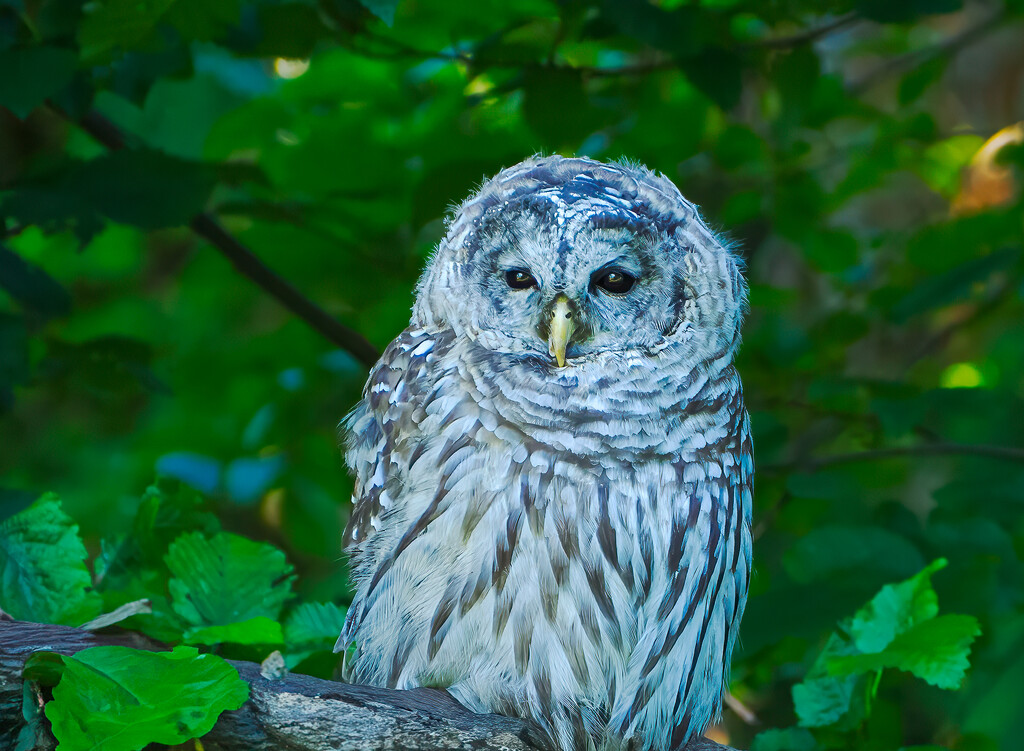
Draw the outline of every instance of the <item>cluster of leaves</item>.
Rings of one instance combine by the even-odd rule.
[[[923,743],[964,751],[1014,748],[1024,731],[1024,468],[1024,346],[1024,205],[1012,186],[1021,151],[987,162],[988,188],[968,191],[985,139],[1024,117],[1017,92],[1022,2],[811,0],[482,0],[473,4],[342,0],[0,1],[0,519],[22,510],[44,490],[57,490],[89,547],[109,538],[96,557],[94,591],[81,564],[61,568],[80,579],[82,596],[50,603],[36,618],[75,624],[146,596],[154,612],[129,619],[134,628],[199,646],[225,639],[236,652],[276,646],[301,659],[285,596],[293,588],[309,602],[344,602],[348,589],[337,551],[348,493],[336,448],[335,425],[359,395],[366,369],[283,309],[186,228],[196,212],[212,212],[248,248],[327,311],[381,348],[406,325],[416,275],[444,230],[442,215],[486,175],[540,150],[634,159],[666,174],[739,244],[748,262],[751,309],[740,359],[757,451],[755,573],[731,690],[769,728],[803,722],[790,690],[808,675],[846,685],[822,651],[836,625],[890,582],[909,578],[940,557],[950,562],[934,584],[945,605],[980,622],[973,666],[961,691],[942,691],[902,670],[851,677],[871,714],[849,730],[814,729],[814,745],[871,749]],[[221,601],[190,600],[185,593],[216,561],[260,557],[269,549],[249,540],[271,540],[298,569],[297,580],[275,553],[269,603],[247,603],[242,590]],[[155,469],[207,494],[210,514],[160,532],[133,500]],[[846,628],[835,638],[890,666],[911,666],[887,645],[869,649]],[[0,601],[10,612],[45,602],[29,587]],[[756,729],[727,714],[731,742],[744,747]],[[967,638],[943,625],[951,649]]]
[[[101,551],[90,564],[76,524],[65,514],[57,497],[50,493],[0,524],[0,602],[9,615],[21,620],[100,628],[116,622],[169,644],[218,646],[221,655],[260,660],[275,650],[282,652],[286,665],[329,677],[339,662],[331,652],[344,620],[345,609],[331,603],[292,603],[293,569],[279,549],[222,531],[197,494],[174,480],[161,480],[144,493],[129,533],[103,542]],[[222,710],[238,708],[248,696],[248,687],[222,658],[200,653],[195,646],[179,646],[169,653],[152,653],[120,647],[95,647],[69,657],[37,652],[26,665],[25,678],[56,688],[45,712],[63,749],[139,749],[151,742],[171,744],[207,733]],[[33,720],[32,703],[26,696],[26,717]],[[34,738],[31,722],[21,735]]]
[[[939,616],[939,601],[931,582],[932,574],[946,567],[947,560],[940,558],[920,573],[903,582],[887,585],[850,619],[841,624],[840,631],[832,633],[804,680],[793,687],[793,699],[801,727],[828,727],[835,732],[858,728],[870,712],[871,701],[876,698],[884,668],[899,668],[943,689],[957,690],[964,680],[972,643],[980,632],[978,620],[971,616],[951,615]]]

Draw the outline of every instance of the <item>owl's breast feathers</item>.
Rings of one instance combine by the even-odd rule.
[[[356,640],[355,680],[400,688],[440,684],[473,710],[522,714],[538,720],[563,748],[617,748],[631,737],[640,750],[681,745],[717,712],[747,588],[751,556],[750,534],[752,451],[738,377],[726,357],[719,366],[685,373],[645,356],[622,356],[561,371],[530,361],[495,362],[492,355],[452,332],[411,328],[393,342],[368,380],[363,400],[348,419],[348,462],[355,475],[354,507],[345,536],[357,588],[340,646]]]

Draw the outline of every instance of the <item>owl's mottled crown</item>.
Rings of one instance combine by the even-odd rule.
[[[449,242],[457,246],[460,234],[469,230],[490,212],[532,194],[542,194],[548,191],[558,191],[569,212],[576,203],[589,204],[597,196],[613,210],[616,205],[653,224],[659,231],[670,233],[676,228],[700,221],[696,207],[685,199],[670,180],[638,165],[601,163],[590,159],[551,156],[530,158],[512,167],[503,170],[483,185],[479,191],[460,206],[449,229]]]

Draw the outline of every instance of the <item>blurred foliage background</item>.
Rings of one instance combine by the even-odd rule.
[[[0,519],[23,509],[43,491],[57,491],[91,548],[127,529],[153,474],[178,478],[206,495],[225,529],[280,546],[297,569],[302,597],[345,604],[348,590],[338,545],[351,491],[337,450],[335,426],[358,397],[368,366],[357,333],[380,349],[406,325],[416,277],[444,230],[444,212],[489,175],[538,151],[637,160],[668,175],[741,250],[748,263],[752,305],[739,364],[753,420],[757,458],[755,576],[720,737],[747,748],[757,732],[795,724],[791,687],[805,676],[831,631],[886,583],[909,577],[938,556],[950,561],[933,579],[943,607],[978,617],[982,628],[964,688],[949,693],[897,672],[884,674],[869,717],[843,734],[792,735],[761,747],[1016,749],[1024,732],[1024,220],[1019,177],[1024,110],[1024,2],[946,0],[479,0],[471,3],[400,0],[0,0]],[[279,304],[284,279],[329,315],[318,327]],[[245,247],[231,246],[211,216]]]

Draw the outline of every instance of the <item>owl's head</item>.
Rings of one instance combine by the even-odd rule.
[[[413,319],[418,325],[448,327],[494,353],[555,368],[576,366],[605,353],[651,354],[671,348],[695,367],[711,359],[730,357],[738,342],[746,290],[737,257],[708,228],[695,209],[669,180],[642,167],[554,156],[532,158],[497,174],[459,208],[419,284]]]

